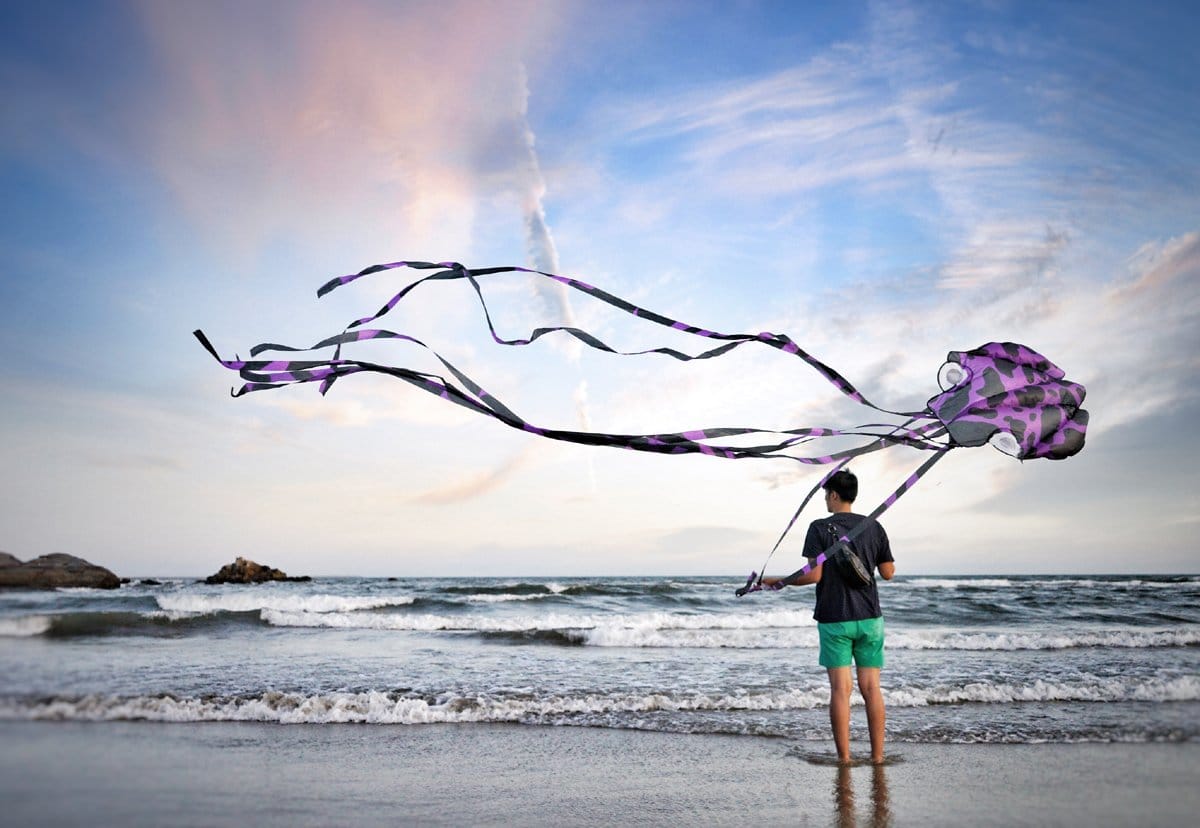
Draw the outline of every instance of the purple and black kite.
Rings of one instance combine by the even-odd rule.
[[[193,334],[224,367],[237,371],[245,383],[233,395],[318,381],[323,395],[338,378],[361,372],[386,374],[517,429],[554,440],[668,454],[700,453],[726,459],[783,458],[803,464],[835,466],[808,494],[772,549],[773,554],[814,494],[831,474],[856,457],[899,444],[931,452],[931,456],[868,516],[877,519],[951,449],[989,444],[1021,460],[1036,458],[1064,459],[1082,450],[1089,415],[1081,407],[1086,388],[1065,378],[1065,373],[1043,356],[1021,344],[991,342],[969,351],[952,351],[937,376],[942,392],[932,397],[921,412],[894,412],[871,403],[840,374],[808,353],[783,333],[725,334],[692,326],[640,307],[578,280],[520,267],[467,268],[459,263],[399,262],[378,265],[329,281],[318,290],[318,297],[364,276],[399,268],[436,271],[408,284],[375,314],[354,321],[341,333],[303,349],[265,342],[250,349],[251,360],[223,360],[200,329]],[[783,431],[738,427],[720,427],[659,434],[617,434],[544,428],[527,422],[431,348],[413,337],[368,325],[386,314],[422,283],[464,279],[475,289],[494,342],[512,346],[528,345],[548,333],[563,332],[596,349],[622,355],[658,353],[683,361],[715,358],[750,342],[766,345],[801,358],[847,397],[878,411],[906,418],[900,425],[866,425],[849,429],[797,428]],[[669,347],[630,352],[618,351],[580,328],[562,326],[537,328],[525,339],[505,340],[497,334],[478,280],[513,271],[550,279],[593,297],[631,315],[720,344],[693,356]],[[447,376],[343,357],[343,345],[373,339],[399,339],[428,349],[448,371]],[[826,454],[795,454],[796,447],[823,437],[867,437],[862,445]],[[264,353],[292,353],[334,347],[331,358],[317,360],[253,359]],[[753,446],[722,444],[723,439],[765,434],[768,442]],[[848,542],[871,522],[864,520],[838,542]],[[755,572],[739,594],[761,588]],[[809,567],[823,562],[822,554]]]

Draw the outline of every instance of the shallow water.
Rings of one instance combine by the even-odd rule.
[[[420,723],[435,722],[510,722],[700,733],[760,734],[803,740],[828,740],[826,678],[818,666],[811,591],[799,589],[734,598],[736,584],[717,578],[332,579],[251,586],[211,586],[181,578],[119,589],[0,592],[0,719]],[[890,740],[901,742],[1187,742],[1200,736],[1200,577],[1040,577],[901,577],[880,587],[889,638],[884,682]],[[854,738],[865,738],[865,717],[853,715]]]

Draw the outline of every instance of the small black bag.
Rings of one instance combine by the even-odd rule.
[[[826,524],[836,545],[828,554],[826,560],[832,563],[839,573],[844,583],[850,588],[864,588],[873,583],[873,578],[870,570],[859,556],[848,543],[841,541],[841,533],[838,527],[833,521]]]

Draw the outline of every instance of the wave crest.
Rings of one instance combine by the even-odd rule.
[[[98,695],[31,699],[0,698],[0,719],[105,721],[140,720],[169,722],[248,721],[294,724],[357,723],[411,725],[415,724],[497,722],[634,725],[636,720],[612,718],[621,714],[802,711],[825,707],[829,689],[819,686],[762,692],[705,693],[631,692],[549,695],[518,694],[502,695],[448,693],[433,695],[378,691],[309,694],[267,691],[258,695],[187,697],[168,695],[123,697]],[[1075,682],[1036,681],[1030,684],[976,682],[958,686],[885,689],[886,704],[898,708],[964,704],[1006,704],[1036,702],[1191,702],[1200,700],[1200,677],[1186,676],[1169,679],[1102,678],[1088,675]],[[851,703],[862,704],[856,693]]]
[[[44,634],[50,629],[53,621],[53,616],[39,615],[23,616],[0,618],[0,637],[30,637]]]
[[[247,612],[261,610],[271,610],[287,612],[341,613],[410,605],[416,600],[410,596],[346,596],[325,594],[303,595],[274,594],[258,591],[244,592],[209,595],[157,595],[156,600],[160,608],[167,611],[206,614],[217,612]]]

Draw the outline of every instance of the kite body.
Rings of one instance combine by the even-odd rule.
[[[1043,356],[1024,346],[1011,343],[989,343],[971,351],[950,353],[938,377],[945,391],[929,400],[927,408],[945,425],[953,445],[969,447],[991,443],[997,448],[1022,460],[1033,458],[1066,459],[1082,449],[1089,415],[1080,408],[1086,392],[1083,385],[1066,380],[1064,372]]]
[[[930,399],[922,412],[895,412],[872,403],[845,378],[782,333],[726,334],[687,324],[640,307],[579,280],[519,267],[467,268],[459,263],[399,262],[378,265],[329,281],[318,290],[318,297],[365,276],[400,268],[436,271],[408,284],[375,314],[350,323],[343,332],[304,349],[265,342],[250,349],[251,360],[224,360],[200,330],[193,332],[205,348],[226,368],[237,371],[245,383],[233,396],[318,381],[322,395],[341,377],[363,372],[385,374],[506,425],[547,439],[667,454],[700,453],[725,459],[782,459],[810,465],[833,465],[833,470],[808,493],[773,548],[773,555],[817,490],[830,476],[856,457],[900,444],[932,453],[930,457],[868,516],[876,519],[952,449],[989,444],[1021,460],[1037,458],[1064,459],[1083,449],[1088,413],[1080,407],[1086,393],[1083,386],[1065,379],[1065,373],[1042,355],[1021,344],[991,342],[969,351],[952,351],[937,375],[942,391]],[[465,280],[475,291],[496,344],[525,347],[548,333],[562,332],[595,349],[622,355],[658,354],[682,361],[716,358],[750,343],[771,347],[801,359],[844,395],[870,409],[907,419],[899,424],[869,424],[849,428],[801,427],[782,431],[744,427],[709,427],[674,433],[621,434],[553,429],[529,423],[426,344],[401,332],[362,327],[382,317],[426,281]],[[496,331],[480,286],[480,279],[514,271],[550,279],[648,322],[703,338],[711,347],[694,355],[667,346],[634,352],[620,352],[584,330],[566,326],[538,328],[522,339],[503,339]],[[429,349],[451,376],[342,357],[343,346],[372,339],[391,339]],[[802,454],[797,449],[824,438],[863,437],[862,444],[835,452]],[[253,360],[262,353],[311,351],[334,347],[331,358]],[[827,549],[851,540],[871,522],[863,521]],[[739,595],[761,588],[761,579],[754,573]],[[766,440],[755,445],[722,441],[757,435]],[[806,570],[824,562],[821,554]]]

